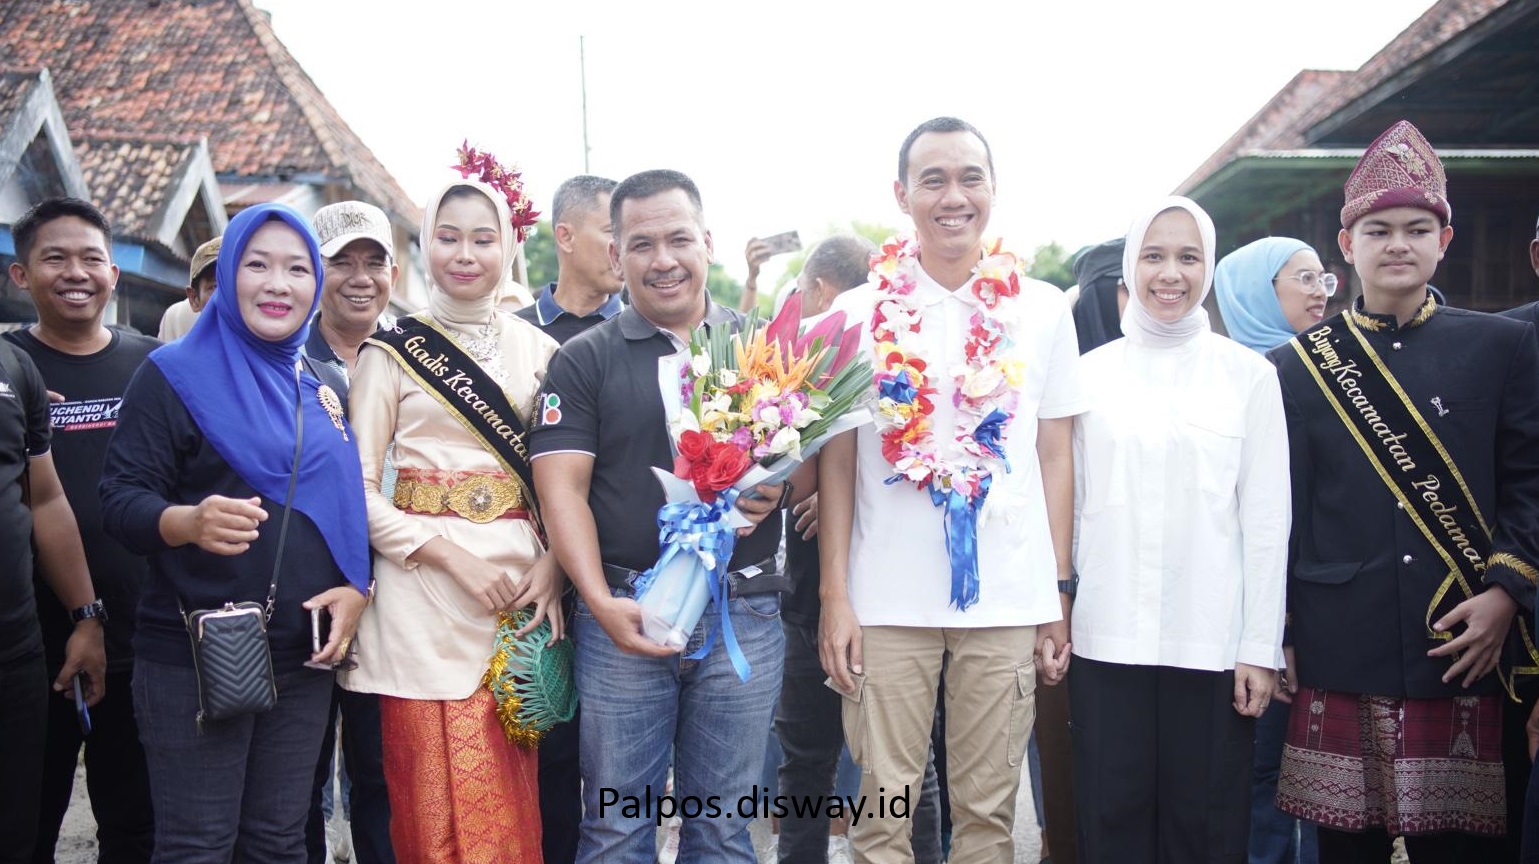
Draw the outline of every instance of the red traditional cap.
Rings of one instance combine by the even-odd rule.
[[[1451,220],[1451,205],[1448,201],[1444,167],[1430,143],[1410,122],[1402,120],[1396,123],[1374,141],[1367,149],[1345,184],[1346,203],[1340,214],[1342,227],[1348,230],[1358,220],[1373,212],[1401,206],[1416,207],[1434,212],[1446,226]]]

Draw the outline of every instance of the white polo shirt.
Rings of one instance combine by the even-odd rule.
[[[882,457],[880,436],[872,424],[857,430],[856,495],[848,578],[852,608],[862,625],[967,628],[1032,625],[1061,619],[1056,570],[1036,449],[1037,420],[1074,416],[1086,408],[1078,376],[1079,354],[1070,308],[1059,289],[1041,281],[1022,279],[1018,301],[1026,311],[1014,334],[1013,357],[1025,362],[1015,417],[1008,429],[1005,450],[1012,471],[996,473],[978,524],[980,598],[971,608],[960,612],[951,605],[951,568],[947,554],[943,510],[932,503],[929,492],[903,480],[887,485],[893,466]],[[932,423],[937,440],[948,441],[955,432],[954,384],[948,370],[966,363],[964,348],[970,319],[980,305],[968,284],[951,293],[918,268],[915,294],[925,310],[913,350],[928,361],[937,393]],[[871,351],[870,319],[879,291],[865,285],[842,294],[834,306],[862,323],[864,350]]]

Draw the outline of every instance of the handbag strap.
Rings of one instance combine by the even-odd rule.
[[[291,473],[279,530],[277,551],[275,555],[271,578],[264,609],[264,616],[269,622],[275,606],[278,579],[286,543],[286,537],[297,481],[297,476],[300,462],[303,436],[303,397],[301,385],[301,361],[296,361],[294,368],[296,403],[295,411],[296,439],[291,469]]]

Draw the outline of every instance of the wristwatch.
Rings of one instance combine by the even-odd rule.
[[[1069,594],[1071,597],[1077,594],[1077,589],[1079,581],[1079,576],[1076,572],[1071,574],[1071,578],[1067,580],[1058,580],[1057,584],[1059,593]]]
[[[70,614],[72,623],[77,623],[89,619],[97,619],[105,624],[108,619],[103,602],[99,597],[90,603],[72,610]]]

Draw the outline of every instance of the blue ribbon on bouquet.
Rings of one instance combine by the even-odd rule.
[[[952,489],[942,489],[932,485],[929,490],[934,505],[943,508],[943,524],[951,575],[950,604],[960,611],[965,611],[977,602],[981,594],[978,564],[978,514],[986,501],[992,482],[992,474],[985,474],[977,483],[976,494],[971,495]],[[985,450],[1003,462],[1007,474],[1011,469],[1003,449],[1003,433],[1013,416],[996,408],[979,423],[973,434],[974,440]]]
[[[704,645],[684,659],[698,660],[708,656],[720,632],[730,660],[740,679],[746,683],[751,674],[751,668],[735,636],[730,617],[728,579],[728,569],[737,539],[735,530],[726,520],[740,493],[735,488],[720,492],[714,503],[682,502],[664,504],[658,512],[661,554],[657,563],[639,576],[635,583],[635,595],[638,599],[644,595],[655,579],[675,557],[686,554],[693,555],[706,565],[705,576],[711,601],[718,609],[719,621],[708,629]]]

